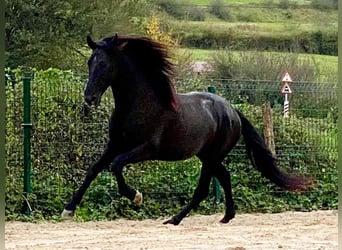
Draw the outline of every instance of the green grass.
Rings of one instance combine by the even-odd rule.
[[[217,49],[219,50],[214,50],[194,49],[182,48],[181,51],[184,50],[188,51],[192,56],[190,57],[195,61],[209,61],[215,53],[222,51],[223,50]],[[323,64],[332,68],[336,68],[337,71],[338,61],[338,57],[336,56],[321,55],[305,54],[300,54],[300,57],[305,58],[313,57],[318,63]],[[281,54],[278,52],[261,52],[259,53],[279,54]],[[240,53],[237,51],[232,51],[232,53]]]
[[[221,21],[217,22],[197,22],[193,21],[181,22],[172,21],[171,25],[174,33],[190,33],[212,31],[214,30],[219,33],[228,31],[233,30],[241,35],[249,35],[247,36],[255,35],[259,36],[261,35],[284,36],[289,36],[298,34],[299,32],[321,30],[325,30],[329,29],[333,33],[337,28],[337,22],[327,23],[306,23],[288,22],[282,23],[252,22],[239,22],[229,23]]]
[[[337,11],[325,11],[308,8],[283,9],[277,8],[247,8],[235,7],[230,9],[231,21],[224,21],[212,15],[206,10],[204,21],[176,20],[173,18],[166,18],[166,22],[171,29],[176,34],[182,34],[205,33],[209,32],[213,33],[226,33],[232,31],[242,37],[250,36],[291,37],[303,32],[323,31],[337,32],[338,26],[338,15]]]
[[[221,0],[226,4],[234,4],[238,3],[249,4],[249,3],[256,4],[263,4],[269,2],[268,0]],[[214,1],[212,0],[187,0],[183,1],[174,1],[177,3],[187,4],[200,5],[209,5]],[[289,0],[290,3],[299,4],[308,4],[311,2],[308,0]],[[278,3],[281,1],[277,0],[273,0],[272,2],[274,3]]]
[[[271,2],[274,4],[280,3],[280,0],[227,0],[221,1],[228,5],[242,3],[246,4],[250,3],[254,5],[239,7],[228,7],[231,17],[231,21],[224,21],[210,13],[209,8],[213,0],[188,0],[182,1],[178,0],[174,2],[183,5],[198,5],[205,13],[205,17],[204,21],[191,21],[186,19],[181,20],[170,17],[165,18],[167,25],[171,28],[172,32],[180,37],[186,34],[206,33],[223,34],[234,34],[234,36],[243,38],[247,37],[256,38],[263,36],[272,37],[297,37],[303,33],[308,32],[322,31],[332,33],[338,31],[338,14],[336,10],[322,10],[311,8],[311,0],[288,0],[292,4],[306,4],[309,6],[292,8],[261,8],[249,7],[258,4],[264,5]],[[300,58],[304,59],[309,59],[318,64],[327,75],[335,75],[337,80],[337,56],[330,56],[306,54],[300,54]],[[211,60],[213,53],[220,51],[218,50],[186,49],[192,53],[193,61],[206,61]],[[267,53],[273,54],[270,52],[260,52]]]
[[[337,81],[338,67],[338,57],[336,56],[319,55],[309,54],[299,54],[299,57],[304,60],[309,60],[309,59],[317,63],[322,70],[322,73],[327,76],[330,76],[327,78],[332,79],[336,79]],[[180,49],[181,51],[185,51],[185,50],[191,54],[191,59],[194,61],[211,61],[215,53],[218,53],[223,50],[214,50],[194,49]],[[271,55],[274,54],[272,55],[281,54],[278,52],[259,52],[262,53],[267,53]],[[233,51],[231,52],[237,55],[241,52],[238,51]]]
[[[246,23],[253,25],[258,25],[260,22],[260,27],[271,26],[282,27],[290,25],[299,25],[304,27],[307,26],[313,29],[325,27],[325,29],[330,28],[337,28],[338,16],[337,11],[325,11],[313,9],[302,8],[286,10],[276,8],[272,9],[256,8],[247,8],[235,7],[230,10],[231,12],[232,20],[228,22],[221,20],[210,14],[206,13],[205,21],[200,21],[178,20],[170,21],[171,24],[176,26],[184,25],[189,25],[190,27],[197,25],[201,27],[210,25],[211,26],[218,26],[220,27],[225,24],[230,26],[237,25],[242,25]]]

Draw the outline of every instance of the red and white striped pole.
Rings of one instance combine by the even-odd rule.
[[[281,91],[281,92],[284,96],[285,97],[284,102],[284,108],[283,112],[284,118],[288,118],[289,116],[289,98],[288,98],[291,93],[292,95],[292,91],[289,84],[292,83],[292,78],[288,72],[287,71],[283,74],[282,79],[283,85]]]
[[[285,94],[284,107],[283,114],[284,112],[284,118],[288,118],[289,116],[289,107],[288,94]]]

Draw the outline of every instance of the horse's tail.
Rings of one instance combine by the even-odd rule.
[[[280,187],[287,190],[298,191],[304,191],[312,186],[312,179],[307,177],[293,176],[283,172],[278,168],[276,164],[276,160],[273,156],[271,152],[266,145],[262,137],[258,134],[256,130],[253,126],[243,114],[237,110],[237,112],[240,118],[242,126],[242,133],[246,145],[247,153],[254,167],[262,173],[262,175]]]

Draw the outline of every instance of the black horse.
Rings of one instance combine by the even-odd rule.
[[[221,223],[228,223],[235,215],[234,205],[232,196],[230,174],[222,164],[223,160],[236,144],[242,133],[247,148],[247,152],[254,167],[260,171],[262,175],[280,187],[289,190],[305,191],[310,184],[310,179],[303,177],[291,176],[282,172],[277,166],[274,158],[261,137],[243,114],[231,106],[225,99],[210,93],[193,92],[185,94],[176,94],[171,79],[174,69],[167,54],[167,47],[149,39],[130,36],[114,36],[95,42],[88,35],[87,42],[93,52],[88,62],[89,72],[89,77],[85,92],[85,101],[92,105],[99,105],[103,93],[110,85],[115,101],[115,110],[111,116],[109,128],[109,141],[103,155],[90,169],[82,185],[74,195],[70,203],[66,205],[62,215],[63,219],[73,217],[76,207],[80,202],[86,190],[99,172],[111,165],[110,169],[116,177],[120,194],[140,205],[142,201],[142,194],[127,185],[122,174],[123,167],[128,164],[151,160],[159,160],[174,161],[186,159],[196,155],[202,163],[200,178],[191,201],[181,212],[165,222],[171,224],[178,225],[184,217],[208,195],[211,178],[216,176],[225,193],[226,211]]]

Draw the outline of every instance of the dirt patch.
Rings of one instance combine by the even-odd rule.
[[[258,250],[278,249],[309,250],[338,250],[338,218],[337,211],[316,211],[307,213],[299,212],[290,212],[274,214],[244,214],[238,215],[228,224],[219,224],[222,214],[206,216],[196,215],[185,218],[179,226],[167,225],[162,224],[163,220],[153,220],[133,221],[121,219],[113,221],[87,222],[82,223],[72,222],[50,223],[39,223],[5,222],[5,243],[6,249],[39,249],[44,250],[49,249],[118,249],[122,250],[127,249],[191,249]]]

